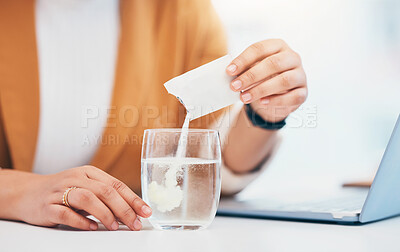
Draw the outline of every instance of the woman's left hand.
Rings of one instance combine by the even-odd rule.
[[[227,68],[227,73],[233,76],[238,76],[231,83],[231,89],[235,91],[241,91],[241,100],[246,104],[250,104],[255,111],[265,120],[271,122],[277,122],[286,118],[289,114],[295,110],[306,100],[307,94],[307,85],[306,76],[302,65],[300,56],[290,48],[284,41],[277,39],[270,39],[253,44],[232,61],[232,62]]]

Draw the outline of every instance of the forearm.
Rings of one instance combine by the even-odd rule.
[[[272,151],[277,141],[277,131],[263,129],[253,126],[246,116],[244,109],[242,109],[239,114],[236,122],[231,127],[223,150],[224,164],[235,173],[246,173],[256,168]]]

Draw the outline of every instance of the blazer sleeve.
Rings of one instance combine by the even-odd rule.
[[[202,47],[200,51],[200,60],[202,65],[225,55],[228,53],[228,50],[226,34],[222,23],[210,1],[206,1],[202,0],[205,5],[203,9],[205,17],[201,18],[205,24],[204,25],[206,30],[203,37],[201,45]]]

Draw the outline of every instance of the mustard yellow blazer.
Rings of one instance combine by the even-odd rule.
[[[141,144],[144,129],[160,127],[181,127],[185,113],[184,109],[176,99],[164,90],[163,83],[171,78],[226,54],[226,42],[221,24],[209,0],[120,0],[121,32],[111,109],[101,143],[91,163],[93,165],[120,179],[137,192],[140,188],[140,166]],[[35,28],[35,0],[12,1],[8,0],[0,0],[0,167],[26,171],[32,171],[37,138],[40,108],[38,64]],[[214,115],[194,121],[194,127],[207,127],[218,115]]]

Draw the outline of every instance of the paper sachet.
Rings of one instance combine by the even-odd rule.
[[[169,93],[177,97],[191,115],[192,115],[191,120],[195,119],[233,104],[240,100],[240,93],[232,91],[230,88],[230,82],[235,78],[226,74],[225,69],[232,60],[231,55],[225,55],[225,56],[187,72],[168,81],[164,85],[168,92]]]

